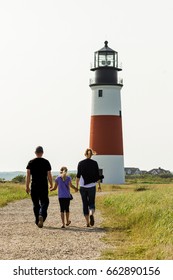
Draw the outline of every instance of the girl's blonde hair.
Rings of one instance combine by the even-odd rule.
[[[61,166],[60,173],[62,176],[63,177],[65,177],[67,173],[68,170],[67,167],[63,166],[62,168]]]

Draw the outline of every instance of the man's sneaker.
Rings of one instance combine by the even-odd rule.
[[[43,227],[43,217],[41,216],[39,216],[38,227],[41,228]]]
[[[94,224],[94,216],[92,215],[90,215],[90,225],[93,226]]]

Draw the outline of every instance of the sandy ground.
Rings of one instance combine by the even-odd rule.
[[[32,207],[32,203],[31,198],[7,204],[9,205],[0,209],[0,215],[1,219],[0,226],[0,259],[3,260],[21,259],[26,260],[52,260],[50,259],[59,260],[75,260],[98,259],[102,250],[104,250],[105,245],[101,239],[105,234],[105,230],[100,226],[101,222],[101,217],[100,212],[96,209],[95,218],[95,226],[89,228],[85,227],[85,220],[82,213],[82,207],[80,193],[73,194],[74,199],[71,201],[70,212],[71,210],[70,218],[72,222],[70,226],[63,229],[61,229],[61,224],[58,200],[57,201],[57,196],[51,197],[48,212],[48,216],[43,228],[38,228],[34,223],[34,217]]]

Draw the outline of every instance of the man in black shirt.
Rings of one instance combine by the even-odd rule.
[[[50,184],[50,187],[53,187],[51,168],[49,161],[42,157],[43,155],[43,148],[40,146],[38,146],[35,151],[36,156],[37,157],[31,160],[30,160],[26,168],[27,169],[26,184],[26,192],[30,194],[30,184],[31,178],[32,176],[31,189],[31,197],[33,204],[33,209],[35,217],[35,223],[41,228],[43,227],[43,223],[46,219],[47,215],[47,211],[49,203],[48,192],[48,180]]]

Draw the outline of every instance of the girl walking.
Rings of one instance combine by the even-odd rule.
[[[54,187],[49,190],[53,191],[51,190],[56,190],[58,187],[58,196],[60,207],[61,216],[62,224],[61,228],[65,228],[65,224],[67,226],[69,226],[71,222],[69,218],[70,218],[69,215],[70,217],[69,209],[71,197],[70,191],[70,187],[74,189],[76,191],[78,191],[76,187],[72,185],[71,177],[67,176],[67,167],[61,167],[60,172],[60,176],[59,176],[55,179],[55,183]],[[66,219],[66,224],[65,221],[65,217]]]

